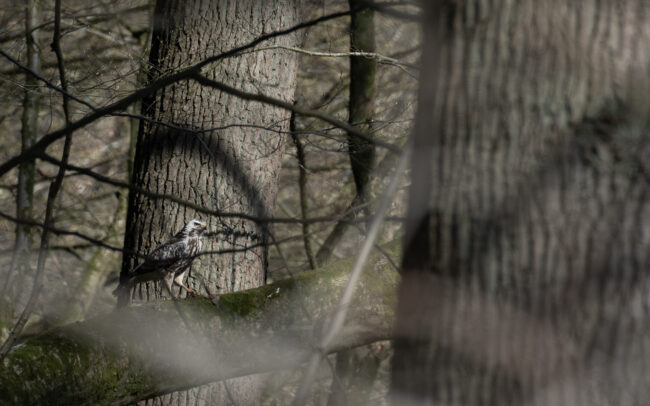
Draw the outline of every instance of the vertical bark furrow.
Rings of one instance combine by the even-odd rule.
[[[133,182],[152,192],[169,194],[225,212],[239,212],[261,217],[272,215],[284,141],[284,135],[242,126],[218,130],[210,129],[231,124],[277,125],[280,130],[287,131],[289,114],[278,108],[243,100],[199,85],[196,81],[184,81],[169,86],[143,102],[143,114],[153,119],[189,129],[185,132],[150,123],[142,123],[138,140]],[[292,0],[275,0],[271,2],[219,0],[158,0],[156,7],[155,26],[151,49],[149,79],[181,69],[216,54],[247,42],[262,34],[296,24],[296,3]],[[236,218],[207,218],[175,203],[153,200],[142,194],[134,193],[130,196],[125,243],[125,249],[147,253],[180,229],[191,217],[202,217],[216,235],[204,239],[203,252],[251,247],[265,241],[266,225]],[[207,77],[250,92],[259,92],[285,100],[292,100],[295,81],[296,55],[280,51],[264,51],[227,59],[203,68],[203,72]],[[189,286],[204,293],[200,280],[205,280],[211,294],[256,287],[263,284],[266,264],[266,249],[257,247],[228,254],[202,256],[194,262]],[[177,405],[222,404],[229,400],[220,384],[151,400],[148,404],[173,404]],[[167,296],[159,282],[149,282],[135,286],[132,299],[147,301]],[[252,387],[249,395],[235,385],[234,392],[240,403],[250,403],[256,392]],[[295,47],[295,35],[291,34],[273,40],[268,43]],[[122,274],[127,275],[140,260],[125,254]]]
[[[502,1],[492,3],[486,20],[476,20],[482,5],[478,1],[446,2],[454,16],[440,20],[453,22],[450,36],[442,45],[439,99],[428,117],[419,114],[418,132],[424,129],[434,141],[430,230],[434,280],[452,279],[445,297],[419,296],[420,302],[403,294],[399,317],[415,321],[428,338],[415,344],[406,336],[403,347],[398,343],[393,373],[394,387],[433,401],[452,404],[592,404],[597,393],[618,400],[625,381],[615,374],[627,367],[637,368],[650,361],[638,358],[650,340],[647,329],[649,281],[645,274],[650,256],[648,182],[637,162],[650,159],[645,135],[649,129],[646,104],[634,95],[647,89],[649,64],[647,4],[640,0],[564,2]],[[630,390],[637,394],[643,392],[648,380],[640,377]],[[595,383],[610,379],[613,384],[603,388]],[[480,345],[471,338],[481,334]],[[408,332],[408,320],[400,324]]]

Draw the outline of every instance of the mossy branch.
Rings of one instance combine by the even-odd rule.
[[[127,404],[157,395],[229,378],[297,366],[306,361],[312,353],[319,326],[326,325],[329,317],[335,312],[341,292],[353,263],[352,259],[337,262],[319,270],[304,273],[293,279],[284,280],[258,288],[219,296],[216,306],[210,299],[198,297],[179,301],[196,335],[189,332],[169,301],[155,302],[123,309],[86,322],[73,324],[28,340],[16,346],[0,366],[0,404]],[[348,322],[329,348],[332,352],[388,338],[392,330],[398,275],[383,254],[376,252],[367,263],[357,292],[348,314]],[[393,243],[385,248],[394,261],[399,256],[397,244]]]

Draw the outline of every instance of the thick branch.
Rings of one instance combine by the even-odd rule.
[[[127,308],[87,322],[75,324],[29,340],[15,347],[0,368],[0,402],[11,404],[124,404],[209,382],[261,372],[294,367],[306,361],[313,352],[315,327],[328,323],[328,317],[337,310],[338,301],[353,260],[344,260],[317,271],[304,273],[296,277],[259,288],[220,296],[216,306],[206,298],[193,298],[179,302],[197,335],[188,332],[169,300]],[[354,300],[350,305],[347,323],[327,348],[332,352],[387,338],[392,330],[397,274],[383,255],[376,252],[367,263]],[[387,249],[395,260],[399,254],[395,243]],[[308,318],[299,303],[303,304],[313,319]]]

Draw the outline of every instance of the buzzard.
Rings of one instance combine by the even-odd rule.
[[[127,291],[135,284],[149,281],[162,279],[171,295],[173,284],[175,283],[192,295],[197,293],[185,286],[183,280],[192,262],[202,248],[202,235],[207,226],[205,222],[196,219],[192,219],[174,236],[161,244],[150,253],[120,284],[113,294],[117,294],[121,291]]]

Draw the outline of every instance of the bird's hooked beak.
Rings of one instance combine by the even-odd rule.
[[[200,222],[199,225],[201,229],[201,230],[205,230],[207,227],[207,223],[205,222]]]

